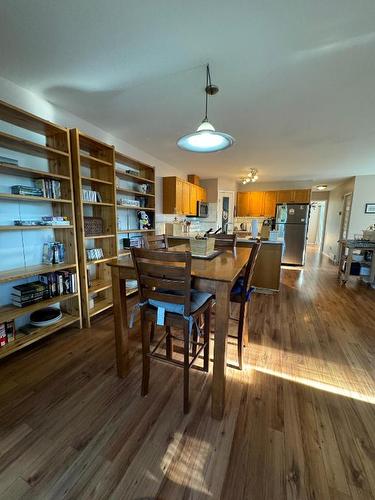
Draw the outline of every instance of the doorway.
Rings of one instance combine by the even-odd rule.
[[[321,251],[323,247],[325,229],[326,215],[326,207],[327,203],[325,199],[321,201],[312,201],[310,208],[310,212],[308,232],[307,237],[308,241],[308,245],[315,246],[318,251]]]
[[[233,233],[234,217],[234,191],[219,191],[218,196],[218,224],[222,229],[222,233]]]

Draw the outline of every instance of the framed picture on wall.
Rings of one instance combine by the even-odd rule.
[[[371,214],[375,214],[375,203],[366,203],[365,208],[365,213]]]

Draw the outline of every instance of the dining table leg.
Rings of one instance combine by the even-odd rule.
[[[121,279],[119,269],[115,267],[111,267],[112,279],[113,307],[114,312],[115,334],[116,363],[118,376],[122,378],[126,376],[129,366],[129,354],[128,337],[129,335],[127,321],[126,286],[126,279]]]
[[[227,339],[229,323],[229,308],[231,284],[226,282],[217,282],[215,291],[216,301],[215,339],[214,344],[214,357],[213,372],[212,395],[212,407],[211,409],[212,417],[219,420],[223,418],[225,406],[226,363],[227,355]]]

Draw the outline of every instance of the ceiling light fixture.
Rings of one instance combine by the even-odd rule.
[[[212,124],[208,120],[208,97],[217,94],[219,90],[219,88],[211,83],[211,78],[209,66],[207,63],[206,72],[205,103],[205,115],[203,120],[197,131],[190,134],[185,135],[178,139],[177,144],[179,148],[187,151],[201,153],[208,153],[220,151],[228,148],[234,144],[234,140],[231,135],[221,132],[216,131]]]
[[[326,190],[328,186],[327,185],[323,185],[323,184],[322,185],[318,185],[317,184],[316,189],[320,191]]]
[[[257,169],[251,169],[247,177],[242,178],[241,180],[242,184],[246,185],[247,183],[252,182],[256,182],[257,179],[258,181],[258,173]]]

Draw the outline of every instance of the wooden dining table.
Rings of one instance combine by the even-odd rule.
[[[230,298],[230,292],[236,280],[247,263],[251,248],[236,248],[232,250],[225,250],[210,260],[192,257],[192,285],[194,289],[210,292],[215,295],[216,304],[215,313],[215,328],[211,412],[213,418],[222,419],[224,414],[227,356],[227,340],[229,324]],[[117,371],[119,377],[125,377],[129,369],[129,344],[128,339],[129,335],[126,293],[126,279],[136,279],[134,267],[131,254],[114,260],[107,264],[111,267],[114,315],[115,321],[115,336]],[[184,244],[168,249],[174,251],[183,251],[190,250],[189,245]],[[246,344],[248,340],[248,320],[246,317],[244,339]],[[248,316],[248,305],[245,312]]]

